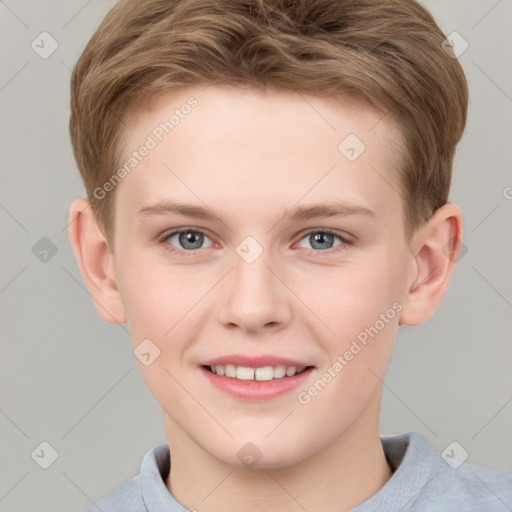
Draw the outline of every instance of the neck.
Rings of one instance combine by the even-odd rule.
[[[171,470],[166,480],[166,486],[178,502],[187,507],[205,512],[247,512],[251,511],[272,512],[277,509],[283,512],[313,511],[334,512],[348,511],[367,500],[382,488],[392,476],[392,471],[386,460],[378,431],[380,401],[367,410],[350,429],[320,451],[292,466],[275,469],[238,468],[224,463],[206,452],[192,440],[164,413],[171,454]]]

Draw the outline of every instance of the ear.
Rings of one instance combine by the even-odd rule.
[[[102,232],[97,225],[90,202],[85,199],[77,199],[71,204],[69,219],[69,236],[82,274],[94,299],[96,309],[100,317],[107,322],[114,324],[126,323],[126,316],[116,278],[114,257]]]
[[[414,265],[416,269],[407,295],[403,302],[403,308],[400,315],[400,324],[412,326],[421,324],[430,318],[441,303],[447,289],[456,262],[462,247],[463,225],[463,214],[459,207],[453,204],[448,203],[438,209],[425,225],[416,234],[411,245],[414,257]]]

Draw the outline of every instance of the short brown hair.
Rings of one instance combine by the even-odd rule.
[[[407,238],[448,200],[455,148],[464,131],[468,99],[467,83],[459,62],[442,44],[446,37],[427,10],[414,0],[121,0],[113,6],[88,43],[74,68],[71,83],[70,133],[75,158],[97,221],[113,249],[114,191],[99,201],[93,191],[106,182],[120,165],[119,153],[124,117],[160,93],[200,83],[231,85],[238,87],[274,87],[319,96],[354,97],[388,115],[398,127],[404,141],[399,171]]]

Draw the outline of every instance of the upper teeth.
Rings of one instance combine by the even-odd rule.
[[[230,364],[210,366],[211,371],[219,375],[245,380],[270,381],[268,380],[283,378],[285,375],[290,377],[305,370],[304,366],[299,367],[293,366],[277,365],[279,366],[267,366],[258,368],[254,368],[241,366],[237,366]]]

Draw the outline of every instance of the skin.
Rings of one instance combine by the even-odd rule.
[[[148,109],[130,117],[121,152],[127,158],[168,115],[193,95],[199,103],[115,188],[114,254],[110,249],[84,198],[75,200],[70,211],[70,237],[81,271],[94,297],[98,314],[109,323],[128,322],[135,347],[148,337],[162,352],[150,366],[138,363],[146,383],[162,409],[172,460],[166,485],[179,502],[200,511],[344,511],[359,505],[383,487],[392,475],[380,444],[379,423],[382,385],[399,324],[415,326],[429,319],[443,299],[462,241],[463,216],[457,205],[446,203],[407,242],[396,168],[400,157],[400,135],[383,115],[362,105],[280,91],[242,91],[226,87],[196,86],[156,98]],[[269,401],[251,402],[231,397],[209,385],[198,366],[207,359],[233,353],[275,355],[303,360],[315,367],[304,386]],[[402,310],[307,404],[299,403],[296,393],[308,389],[350,346],[352,341],[398,301]],[[366,208],[375,213],[290,221],[283,218],[285,208],[337,201]],[[205,207],[217,213],[210,219],[190,218],[171,213],[140,215],[140,208],[170,199]],[[180,226],[205,230],[204,243],[190,256],[178,236],[158,240]],[[338,149],[338,144],[351,132],[364,142],[366,150],[352,163]],[[247,236],[253,237],[264,252],[250,264],[235,251]],[[253,467],[244,466],[236,453],[250,441],[262,455]],[[315,246],[313,236],[324,227],[353,242],[350,246],[335,237]]]

